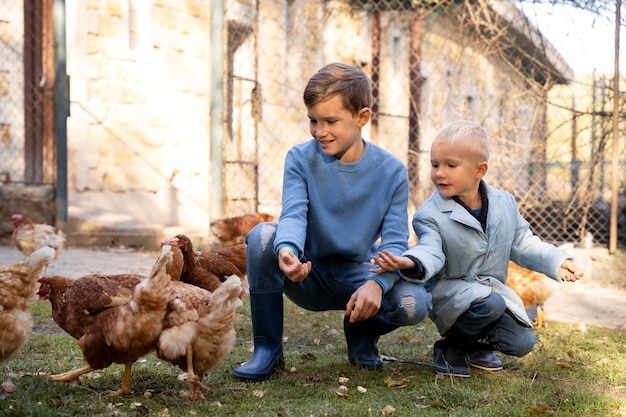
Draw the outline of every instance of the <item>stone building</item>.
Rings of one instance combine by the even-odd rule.
[[[374,79],[374,117],[364,136],[390,150],[408,165],[412,180],[411,211],[430,193],[428,153],[431,137],[444,124],[461,117],[480,121],[496,139],[494,166],[520,166],[541,154],[545,113],[545,90],[571,77],[571,70],[510,2],[490,1],[480,10],[470,2],[449,1],[444,8],[430,10],[426,2],[347,0],[320,1],[232,0],[44,0],[40,9],[20,2],[7,9],[0,7],[0,35],[9,47],[0,46],[0,54],[18,56],[0,63],[0,164],[0,236],[8,238],[11,212],[33,213],[36,220],[56,224],[68,233],[71,245],[123,245],[155,247],[163,237],[181,231],[199,239],[210,238],[209,224],[212,218],[258,211],[279,215],[283,158],[289,147],[310,137],[301,93],[307,79],[322,65],[337,60],[361,66]],[[29,114],[31,109],[25,96],[40,95],[43,103],[41,133],[28,140],[28,120],[14,114]],[[64,63],[68,77],[69,112],[63,133],[63,73],[58,71]],[[39,59],[28,61],[29,32],[38,40]],[[32,164],[43,167],[41,176],[27,175]],[[33,25],[33,13],[40,13],[31,32],[16,29]],[[505,185],[512,179],[495,177],[496,185]],[[26,77],[28,66],[34,67],[35,77]],[[471,21],[473,11],[482,24]],[[27,156],[40,153],[35,162]],[[508,34],[499,40],[494,33]]]

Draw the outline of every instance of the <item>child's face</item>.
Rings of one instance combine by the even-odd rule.
[[[360,110],[358,114],[354,115],[343,106],[341,98],[337,95],[327,100],[316,104],[308,108],[307,116],[310,120],[310,133],[319,144],[326,155],[335,156],[338,160],[348,163],[357,161],[363,153],[363,146],[361,138],[361,128],[369,121],[370,110],[366,108]]]
[[[479,202],[478,188],[479,182],[487,170],[487,163],[480,160],[470,145],[467,140],[460,140],[453,143],[444,140],[434,142],[431,148],[431,179],[436,188],[440,191],[443,196],[450,197],[456,196],[469,206],[476,209],[477,198]]]

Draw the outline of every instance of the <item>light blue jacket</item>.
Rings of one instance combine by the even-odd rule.
[[[456,321],[470,306],[472,302],[485,298],[494,290],[505,298],[508,309],[521,324],[532,327],[520,298],[506,283],[509,259],[528,269],[544,273],[551,278],[561,282],[558,273],[561,265],[569,256],[551,244],[543,242],[530,231],[529,224],[520,214],[514,198],[511,194],[491,187],[485,183],[489,203],[486,233],[482,229],[478,220],[453,199],[444,197],[436,190],[414,215],[412,224],[418,238],[418,244],[406,251],[404,255],[411,255],[422,261],[426,276],[420,281],[403,276],[407,281],[426,282],[426,287],[433,296],[433,308],[429,316],[437,326],[440,333],[445,334]]]

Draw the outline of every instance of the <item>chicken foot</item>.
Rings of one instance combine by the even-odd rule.
[[[206,398],[201,391],[203,389],[208,391],[208,387],[202,384],[201,378],[194,373],[193,368],[193,350],[191,346],[187,346],[187,378],[189,394],[189,399],[193,400],[198,399],[206,401]]]
[[[111,395],[116,396],[120,396],[124,395],[131,394],[130,385],[130,378],[133,361],[125,363],[125,367],[123,379],[121,388],[117,391],[111,393]]]
[[[77,385],[81,385],[80,376],[90,372],[94,370],[90,365],[85,367],[81,368],[70,371],[60,374],[49,376],[48,379],[49,381],[60,382],[65,382],[76,381]]]

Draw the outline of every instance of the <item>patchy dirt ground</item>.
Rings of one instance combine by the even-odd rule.
[[[581,280],[574,283],[565,282],[555,286],[555,292],[546,302],[544,306],[548,321],[554,321],[613,328],[626,328],[626,251],[622,249],[611,255],[606,248],[594,248],[589,250],[577,249],[575,256],[581,258],[581,262],[588,256],[591,260],[591,270]]]
[[[576,249],[575,256],[580,258],[582,264],[588,263],[592,266],[586,276],[578,282],[554,284],[555,292],[544,306],[548,322],[553,321],[612,328],[626,328],[626,251],[622,249],[615,254],[609,254],[606,248]],[[47,275],[62,275],[75,278],[92,273],[138,273],[147,274],[158,256],[158,252],[141,252],[119,248],[90,249],[82,248],[67,248],[48,266]],[[22,254],[13,246],[0,246],[0,265],[6,265],[23,259]]]

